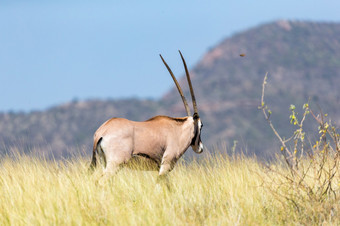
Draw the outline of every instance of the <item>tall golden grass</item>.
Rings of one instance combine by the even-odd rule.
[[[0,164],[0,225],[150,225],[254,225],[319,224],[336,224],[340,222],[340,203],[331,201],[324,203],[332,206],[329,213],[325,213],[318,204],[314,210],[312,205],[306,201],[307,212],[297,211],[291,201],[276,197],[281,194],[284,198],[287,191],[271,181],[273,172],[254,159],[246,157],[231,158],[223,155],[214,155],[199,162],[179,163],[169,175],[170,189],[161,184],[157,184],[157,172],[136,171],[125,168],[101,186],[97,182],[101,169],[97,170],[92,174],[88,173],[88,160],[80,157],[66,162],[49,161],[35,157],[21,155],[14,158],[3,157]],[[281,174],[289,173],[286,168],[278,164],[274,165]]]

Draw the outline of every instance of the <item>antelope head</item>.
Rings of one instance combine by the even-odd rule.
[[[194,131],[193,137],[191,141],[190,146],[192,147],[193,151],[199,154],[203,152],[203,144],[201,140],[201,132],[203,125],[203,124],[198,113],[197,105],[189,73],[186,63],[183,56],[181,52],[179,51],[185,69],[187,81],[189,86],[190,91],[193,105],[194,112],[195,113],[191,116],[191,112],[186,99],[180,86],[176,78],[170,68],[161,55],[160,56],[164,64],[168,70],[179,92],[181,97],[188,116],[189,117],[192,117],[193,121]]]

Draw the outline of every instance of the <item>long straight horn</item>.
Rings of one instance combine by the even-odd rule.
[[[181,88],[178,82],[170,68],[161,55],[160,53],[160,56],[164,64],[168,70],[175,83],[178,90],[182,99],[184,105],[188,116],[191,116],[190,108],[189,107],[185,97],[184,96]]]
[[[185,69],[187,79],[190,90],[191,95],[192,99],[193,106],[194,110],[194,113],[198,114],[197,106],[195,97],[194,92],[191,81],[188,69],[186,63],[182,54],[180,50],[179,51],[179,52],[181,56]]]

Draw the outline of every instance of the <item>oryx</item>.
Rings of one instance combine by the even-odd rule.
[[[197,106],[189,74],[186,63],[180,51],[179,52],[183,62],[190,91],[194,110],[194,113],[191,117],[190,109],[184,96],[181,88],[170,68],[160,54],[160,57],[167,68],[174,81],[181,96],[188,116],[182,117],[156,116],[148,120],[141,122],[131,121],[124,118],[111,118],[100,126],[94,134],[93,153],[91,165],[91,169],[95,167],[97,163],[97,154],[104,164],[104,175],[114,174],[122,166],[127,165],[134,160],[141,162],[151,162],[154,168],[150,170],[159,170],[159,176],[163,176],[172,170],[177,160],[182,156],[189,146],[197,153],[203,152],[203,146],[200,136],[203,125],[198,114]]]

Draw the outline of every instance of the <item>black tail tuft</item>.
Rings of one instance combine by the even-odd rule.
[[[93,153],[91,163],[89,168],[89,172],[93,172],[97,165],[97,149],[98,143],[99,145],[102,139],[102,136],[95,145],[94,143],[93,149]]]
[[[93,172],[97,165],[96,152],[95,150],[93,153],[93,154],[91,163],[89,168],[89,172]]]

